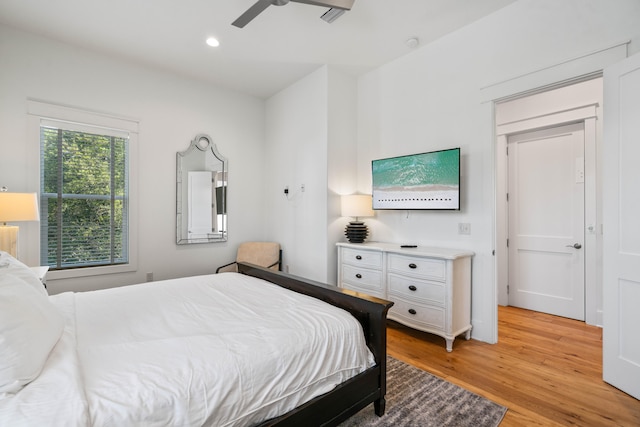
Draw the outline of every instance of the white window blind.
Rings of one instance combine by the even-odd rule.
[[[129,262],[129,218],[130,214],[129,175],[129,131],[49,119],[40,119],[41,167],[40,207],[41,211],[41,264],[50,266],[51,270],[59,270],[125,264]]]

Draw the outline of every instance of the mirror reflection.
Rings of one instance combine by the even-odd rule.
[[[216,146],[208,135],[199,134],[191,142],[189,147],[184,151],[177,153],[177,244],[188,244],[218,242],[227,240],[227,211],[226,207],[227,183],[227,161],[217,150]]]

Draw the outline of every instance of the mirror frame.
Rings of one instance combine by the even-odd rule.
[[[227,222],[228,218],[227,213],[228,162],[226,158],[220,154],[211,137],[205,134],[198,134],[190,143],[189,147],[185,150],[176,154],[176,243],[180,245],[222,242],[226,242],[228,238]],[[189,172],[204,170],[221,174],[223,185],[215,188],[220,188],[220,203],[216,203],[214,209],[223,213],[212,212],[212,216],[217,223],[217,230],[206,237],[189,238],[188,234],[183,221],[187,221],[188,205],[188,176]],[[195,159],[197,163],[204,165],[208,163],[221,163],[221,170],[212,168],[191,168],[186,159]]]

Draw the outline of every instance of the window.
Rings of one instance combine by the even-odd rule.
[[[74,126],[63,122],[43,121],[40,127],[41,155],[41,187],[40,191],[41,227],[41,264],[50,266],[52,270],[60,269],[119,264],[128,262],[128,158],[128,135],[114,136],[113,131],[107,134],[99,129],[88,131],[73,130]]]
[[[49,266],[53,275],[59,278],[135,270],[135,236],[130,218],[135,218],[134,187],[130,175],[137,132],[137,123],[114,117],[30,100],[29,111],[37,123],[40,154],[40,264]]]

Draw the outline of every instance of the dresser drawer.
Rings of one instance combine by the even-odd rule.
[[[394,303],[389,312],[389,317],[408,324],[429,329],[435,328],[436,329],[445,329],[445,309],[441,307],[434,307],[406,301],[395,297],[391,299]]]
[[[388,254],[388,264],[389,270],[435,280],[444,281],[446,280],[446,261],[437,259],[429,258],[410,257],[397,254]]]
[[[382,252],[376,251],[359,250],[348,248],[342,248],[342,263],[347,264],[377,269],[382,269],[382,260],[383,256]]]
[[[382,272],[378,270],[366,269],[344,264],[342,267],[342,287],[349,287],[348,284],[352,284],[362,289],[368,289],[380,291],[383,291],[383,287]]]
[[[342,287],[345,289],[347,289],[364,294],[384,299],[387,298],[385,294],[384,289],[375,289],[367,287],[359,286],[355,284],[343,282]]]
[[[411,301],[422,302],[433,304],[445,305],[445,284],[441,282],[430,282],[390,273],[388,277],[388,290],[390,294],[397,295]]]

